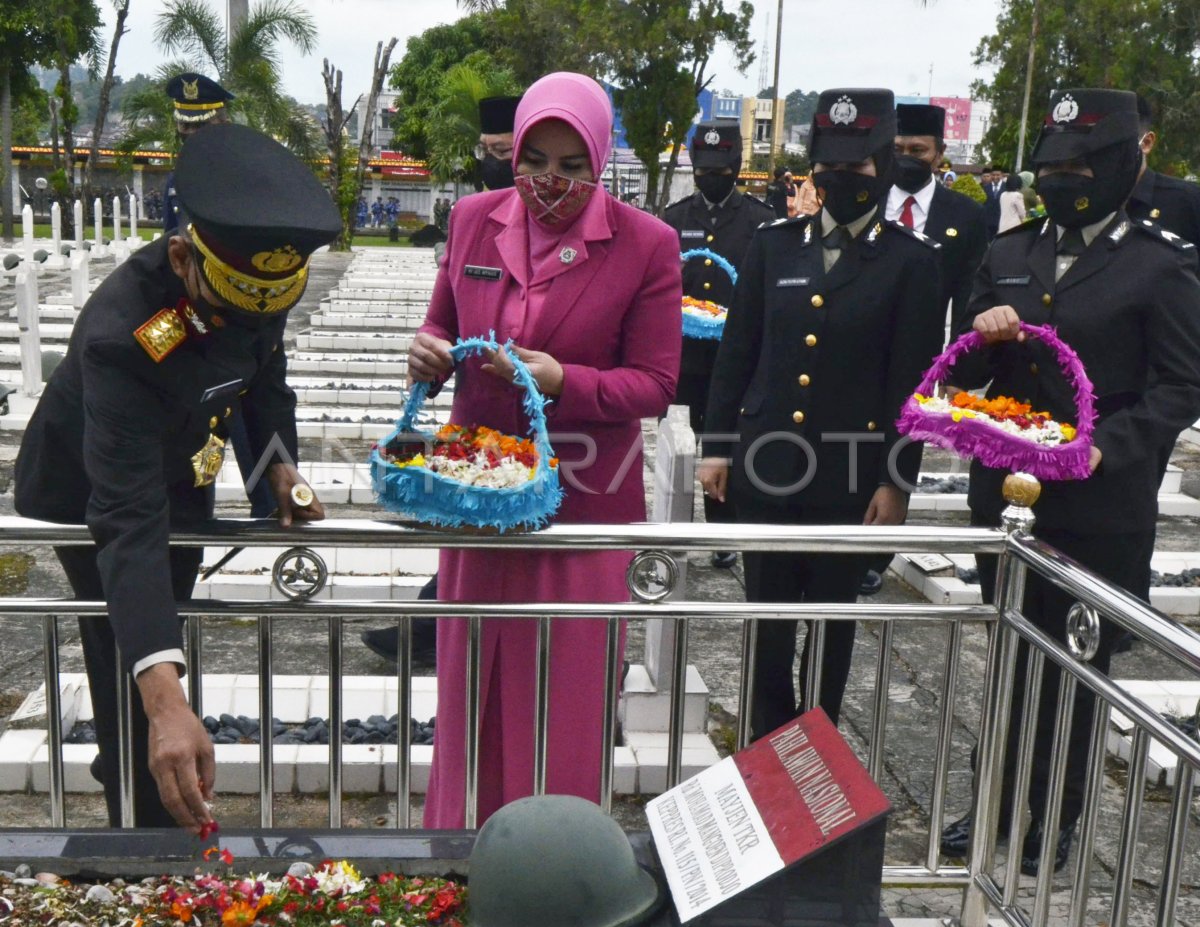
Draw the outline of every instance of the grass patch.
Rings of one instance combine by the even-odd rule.
[[[157,222],[147,228],[144,223],[139,223],[138,236],[145,241],[152,241],[155,235],[163,232],[161,227]],[[48,224],[34,224],[34,237],[49,239],[52,235],[52,226]],[[102,235],[107,239],[111,239],[112,227],[110,222],[106,222],[102,230]],[[84,240],[91,240],[94,236],[94,226],[89,224],[85,228]],[[122,226],[123,237],[129,235],[129,226],[127,221],[123,219]],[[72,243],[73,239],[65,237],[64,233],[63,243]],[[20,240],[20,233],[13,240]]]

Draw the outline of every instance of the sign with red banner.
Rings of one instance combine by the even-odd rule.
[[[681,922],[688,921],[882,817],[891,809],[888,801],[822,710],[814,709],[647,804],[649,824]]]
[[[944,137],[946,141],[969,141],[972,106],[972,102],[969,98],[951,97],[931,97],[929,103],[941,107],[946,111]]]
[[[381,150],[379,160],[384,163],[379,172],[384,176],[412,178],[428,178],[428,171],[424,162],[415,160],[398,151]]]

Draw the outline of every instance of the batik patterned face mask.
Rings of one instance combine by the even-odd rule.
[[[569,178],[548,171],[537,174],[516,174],[515,186],[522,200],[533,217],[547,225],[557,225],[568,221],[580,213],[593,195],[597,187],[596,183]]]

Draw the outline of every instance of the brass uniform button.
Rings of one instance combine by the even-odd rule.
[[[867,424],[868,431],[873,431],[877,430],[877,424],[873,421],[869,421]]]
[[[805,339],[805,344],[810,347],[816,346],[817,342],[817,337],[813,334],[808,334]]]
[[[706,241],[710,243],[715,240],[714,239],[714,235],[710,234],[706,236]]]
[[[1152,219],[1156,219],[1161,216],[1161,212],[1159,208],[1155,208],[1150,211],[1149,215]]]
[[[210,429],[216,428],[219,422],[217,417],[213,416],[209,421],[209,425]]]
[[[1031,363],[1029,368],[1031,373],[1036,375],[1039,371],[1037,363]]]
[[[1042,299],[1042,301],[1045,306],[1050,306],[1052,303],[1052,296],[1048,293],[1044,293]]]
[[[816,308],[821,308],[824,304],[824,299],[820,294],[816,294],[811,297],[811,305]]]
[[[955,228],[951,227],[946,229],[946,236],[950,238],[957,237],[959,231]]]
[[[798,381],[800,386],[805,387],[809,386],[811,381],[810,377],[806,374],[803,374],[798,377]]]
[[[712,285],[711,282],[706,281],[703,285],[704,290],[710,290]]]
[[[792,416],[793,422],[797,424],[801,424],[805,421],[805,416],[804,412],[800,411],[795,411]]]
[[[224,414],[224,417],[228,417],[231,415],[232,411],[231,407],[226,407]]]
[[[711,266],[713,262],[711,258],[706,258],[704,262],[705,266]]]

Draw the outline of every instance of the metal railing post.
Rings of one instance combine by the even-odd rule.
[[[329,827],[340,828],[342,823],[342,793],[343,771],[342,755],[343,711],[342,675],[343,621],[342,616],[334,615],[329,618],[329,750]]]
[[[877,663],[875,697],[872,722],[872,737],[869,749],[868,770],[873,780],[879,784],[882,778],[888,706],[890,699],[890,658],[893,635],[893,624],[884,620],[879,635],[879,649]]]
[[[685,724],[689,618],[679,618],[675,622],[674,654],[671,680],[669,733],[666,789],[674,788],[681,781],[682,765],[682,743]]]
[[[1107,739],[1111,710],[1107,702],[1099,696],[1095,701],[1092,720],[1093,726],[1089,749],[1087,778],[1081,816],[1081,831],[1068,927],[1084,927],[1087,910],[1087,901],[1090,883],[1095,824],[1100,800],[1103,790]]]
[[[202,652],[202,631],[199,616],[187,616],[185,624],[187,637],[186,668],[188,677],[188,690],[189,704],[197,717],[203,719]]]
[[[537,619],[537,658],[535,670],[534,741],[534,772],[533,795],[545,795],[547,762],[549,711],[550,638],[551,632],[550,617],[543,616]]]
[[[1139,726],[1134,733],[1127,774],[1127,786],[1116,870],[1113,880],[1112,914],[1110,920],[1111,927],[1126,927],[1131,899],[1133,873],[1135,864],[1142,806],[1141,796],[1144,789],[1145,768],[1150,740],[1145,730]]]
[[[266,615],[258,617],[259,703],[260,769],[260,825],[265,828],[273,826],[274,772],[273,763],[273,686],[272,617]]]
[[[1042,840],[1032,919],[1035,924],[1047,924],[1061,817],[1061,803],[1065,785],[1069,743],[1074,713],[1074,702],[1077,683],[1075,677],[1067,672],[1061,672],[1055,720],[1055,728],[1042,831]]]
[[[481,730],[480,703],[481,618],[476,616],[468,619],[468,637],[466,683],[466,706],[465,783],[465,828],[470,829],[477,827],[478,805],[479,752]]]
[[[737,749],[741,750],[749,744],[752,736],[754,689],[757,666],[756,653],[759,625],[759,619],[750,619],[743,622],[742,627],[741,674],[739,692],[737,740]]]
[[[114,648],[116,663],[118,742],[118,770],[119,780],[120,826],[124,828],[135,828],[134,753],[132,739],[132,680],[130,674],[124,669],[119,648]]]
[[[954,709],[958,670],[958,655],[961,645],[962,629],[961,622],[953,621],[948,624],[948,629],[942,691],[930,813],[930,838],[927,852],[926,865],[928,870],[936,871],[939,865],[940,847],[940,834],[943,828],[945,799],[947,789]]]
[[[401,617],[398,623],[397,676],[397,828],[408,829],[411,825],[411,788],[412,696],[411,692],[412,618],[406,614]]]
[[[44,676],[49,772],[49,798],[51,825],[56,828],[65,826],[62,713],[59,679],[59,666],[57,616],[45,614],[43,622]]]
[[[616,618],[608,618],[606,629],[605,684],[604,709],[602,725],[600,768],[600,805],[605,814],[611,814],[614,770],[614,744],[616,737],[616,717],[622,668],[620,657],[620,639],[621,621]]]

